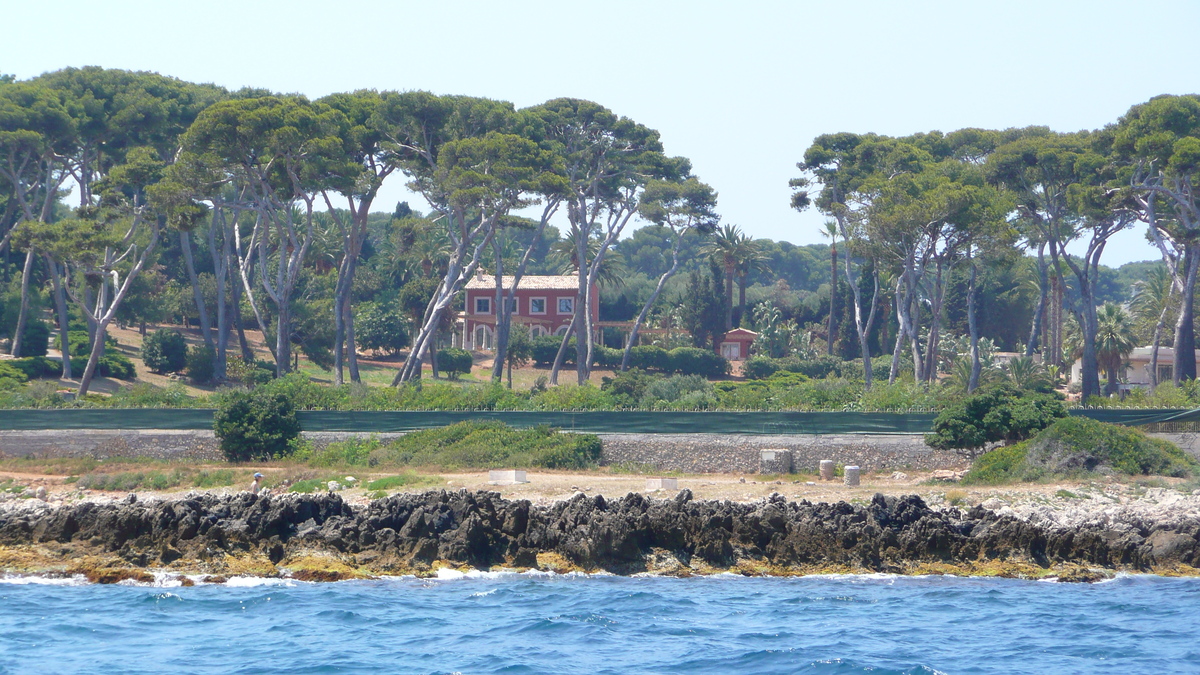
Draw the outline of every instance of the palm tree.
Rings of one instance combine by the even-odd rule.
[[[1049,384],[1049,380],[1038,364],[1034,362],[1033,357],[1015,357],[1008,363],[1005,369],[1005,373],[1009,381],[1015,386],[1021,389],[1035,389],[1040,386]]]
[[[620,288],[624,285],[627,272],[622,255],[614,249],[610,249],[600,263],[596,279],[598,285],[611,289]],[[579,269],[577,248],[573,237],[567,237],[551,243],[548,256],[555,265],[559,274],[568,275],[576,275]],[[600,242],[594,238],[589,238],[585,266],[592,262],[599,248]]]
[[[713,237],[701,250],[702,255],[708,256],[723,268],[725,280],[726,308],[725,326],[726,330],[732,328],[733,287],[739,255],[739,249],[742,232],[736,225],[725,225],[716,231]]]
[[[770,271],[767,262],[768,258],[760,242],[745,234],[739,234],[735,253],[736,261],[735,265],[738,285],[739,298],[738,313],[740,326],[744,321],[746,298],[746,290],[749,274],[758,271]]]
[[[1100,309],[1097,315],[1096,350],[1098,363],[1105,368],[1107,375],[1106,395],[1116,394],[1118,386],[1118,372],[1124,359],[1137,345],[1131,316],[1120,306],[1113,303],[1106,303]]]
[[[1151,389],[1158,385],[1158,357],[1163,328],[1172,305],[1174,290],[1173,278],[1165,266],[1160,266],[1151,269],[1146,279],[1136,282],[1131,308],[1136,318],[1144,325],[1155,320],[1152,342],[1152,353],[1150,369],[1150,379]]]
[[[834,333],[834,327],[838,282],[837,265],[838,255],[836,245],[836,241],[838,233],[837,223],[833,221],[826,221],[821,230],[821,235],[830,239],[831,266],[830,289],[830,301],[827,331],[827,355],[833,355]],[[886,319],[882,324],[887,325]]]

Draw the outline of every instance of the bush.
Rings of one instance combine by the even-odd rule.
[[[125,356],[118,352],[104,352],[97,362],[95,372],[96,376],[127,380],[132,380],[136,378],[136,370],[134,364]],[[85,354],[84,356],[75,356],[71,357],[72,371],[75,377],[80,377],[86,369],[88,358]],[[61,373],[61,364],[57,370]]]
[[[11,381],[17,384],[22,384],[26,382],[30,379],[23,370],[13,365],[12,361],[0,361],[0,381],[7,380]]]
[[[365,302],[355,308],[356,317],[354,323],[355,340],[361,348],[384,351],[394,354],[409,344],[405,317],[393,307],[375,302]]]
[[[638,345],[631,348],[630,367],[645,370],[654,370],[666,373],[670,368],[670,357],[669,352],[661,347],[650,345]]]
[[[593,348],[593,362],[596,367],[603,369],[610,369],[614,370],[620,367],[623,356],[623,350],[607,347],[603,345],[597,344]]]
[[[226,370],[226,380],[233,383],[239,383],[249,386],[266,384],[275,378],[275,366],[268,361],[254,360],[248,363],[239,355],[232,355],[227,357]]]
[[[15,359],[5,362],[24,373],[26,380],[44,378],[58,378],[62,372],[62,362],[42,356],[25,358]]]
[[[934,432],[925,436],[926,444],[933,448],[953,450],[963,456],[974,459],[990,444],[1000,442],[1013,442],[1023,440],[1067,415],[1066,409],[1059,398],[1053,395],[1023,392],[1008,384],[1003,384],[982,388],[939,414],[934,423]]]
[[[533,339],[532,344],[532,353],[535,364],[544,367],[552,365],[561,343],[561,337],[551,336],[540,336]],[[573,349],[568,351],[573,354]]]
[[[21,357],[34,357],[45,356],[48,352],[49,341],[51,332],[50,326],[44,321],[34,319],[26,321],[21,342]]]
[[[462,349],[454,348],[448,348],[438,352],[438,361],[439,369],[447,374],[450,379],[457,379],[461,375],[470,373],[473,363],[473,358],[470,352]]]
[[[1010,482],[1076,478],[1094,472],[1185,477],[1193,474],[1200,466],[1200,462],[1167,441],[1151,438],[1139,430],[1077,416],[1058,420],[1030,440],[983,454],[975,460],[963,481],[972,484],[997,484]]]
[[[215,375],[214,361],[216,352],[213,348],[201,345],[195,345],[187,352],[186,367],[187,375],[193,382],[202,384],[211,382]]]
[[[581,469],[594,466],[600,457],[601,443],[596,435],[564,433],[545,426],[526,429],[515,429],[499,422],[462,422],[450,426],[407,434],[371,454],[377,465],[398,464],[455,468],[516,468]]]
[[[175,330],[159,329],[144,339],[142,350],[142,358],[147,367],[153,372],[158,373],[177,372],[181,371],[187,366],[188,348],[184,337],[180,332]]]
[[[625,372],[617,373],[612,377],[604,377],[602,381],[601,390],[609,393],[618,405],[624,407],[631,407],[639,405],[647,386],[659,378],[653,375],[648,374],[635,367]]]
[[[646,388],[642,398],[642,406],[649,408],[663,408],[704,409],[715,407],[716,400],[713,394],[713,387],[705,378],[698,375],[676,375],[671,377],[658,379],[650,383]],[[664,404],[679,404],[674,406]]]
[[[710,378],[722,376],[728,374],[730,366],[727,360],[712,351],[690,347],[681,347],[669,351],[670,372],[686,375],[699,375]]]
[[[287,456],[291,451],[301,432],[294,405],[287,395],[264,388],[248,391],[236,390],[225,393],[218,397],[214,418],[214,431],[223,454],[228,461],[240,462],[256,460],[268,460]]]
[[[783,369],[779,359],[775,359],[763,356],[755,356],[743,361],[742,375],[748,379],[764,379]]]

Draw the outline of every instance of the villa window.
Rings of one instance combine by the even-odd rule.
[[[574,306],[575,298],[559,298],[557,302],[557,313],[561,315],[564,314],[574,314]]]
[[[529,313],[532,315],[542,315],[546,314],[546,298],[542,297],[538,298],[529,298]]]
[[[474,314],[491,314],[491,298],[483,297],[476,297],[474,303],[475,301]]]
[[[1158,365],[1158,374],[1157,381],[1160,383],[1173,381],[1173,365]]]

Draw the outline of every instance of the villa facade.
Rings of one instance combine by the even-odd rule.
[[[573,275],[540,276],[528,275],[522,277],[513,299],[512,323],[529,326],[532,337],[563,334],[568,330],[578,297],[578,278]],[[479,273],[465,285],[465,307],[458,337],[464,349],[489,351],[495,348],[496,302],[495,276]],[[594,283],[590,289],[591,305],[589,309],[593,326],[599,325],[598,291]],[[502,280],[505,297],[512,286],[513,277],[505,275]]]

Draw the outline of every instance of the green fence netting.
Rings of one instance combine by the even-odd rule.
[[[820,412],[528,411],[303,411],[298,414],[304,431],[354,432],[363,434],[397,432],[439,427],[467,420],[496,420],[519,428],[544,424],[566,430],[599,433],[715,434],[736,435],[920,434],[930,431],[936,413]],[[0,430],[113,429],[211,430],[213,410],[197,409],[70,409],[24,409],[0,410]],[[1070,414],[1130,426],[1200,421],[1200,410],[1073,408]]]

